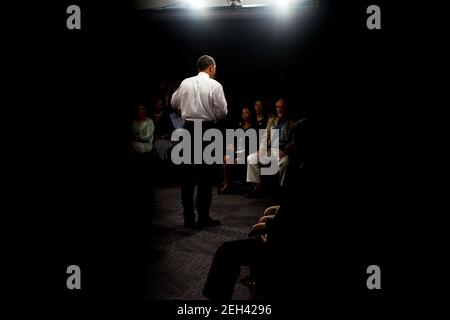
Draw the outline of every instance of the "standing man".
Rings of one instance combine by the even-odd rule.
[[[213,58],[205,54],[198,59],[197,64],[199,72],[197,76],[191,77],[184,80],[172,96],[171,102],[173,109],[180,109],[182,117],[185,121],[184,129],[188,130],[192,138],[200,138],[194,136],[194,122],[201,121],[202,127],[202,136],[204,131],[215,126],[216,121],[225,117],[227,113],[227,104],[221,84],[214,79],[216,72],[216,64]],[[220,225],[220,221],[211,219],[209,210],[211,206],[213,178],[214,172],[213,165],[201,164],[184,164],[182,181],[181,182],[181,190],[184,220],[184,226],[191,228],[201,228]],[[196,183],[198,187],[195,206],[197,210],[198,220],[196,225],[195,217],[193,196]],[[194,144],[193,139],[191,139],[192,144],[191,153],[191,163],[193,163]]]

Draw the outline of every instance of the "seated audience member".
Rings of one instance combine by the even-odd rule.
[[[245,160],[248,154],[248,145],[246,148],[246,143],[245,139],[238,139],[236,145],[232,144],[227,146],[227,150],[234,152],[234,164],[237,164],[238,158],[244,159]],[[227,163],[231,161],[230,156],[226,155],[225,154],[223,167],[224,181],[222,187],[219,191],[219,193],[225,193],[229,191],[232,187],[232,178],[231,180],[232,173],[230,172],[231,166]],[[246,106],[242,107],[241,120],[238,124],[237,128],[243,129],[244,132],[250,129],[255,129],[254,124],[253,117],[250,108]]]
[[[299,269],[295,262],[299,257],[292,249],[294,239],[301,237],[308,237],[310,233],[316,237],[320,236],[314,232],[314,226],[308,225],[308,216],[312,216],[313,192],[311,174],[309,138],[301,138],[293,145],[292,158],[287,169],[286,183],[283,187],[283,194],[280,207],[267,208],[267,212],[272,218],[265,218],[263,230],[264,237],[259,235],[248,239],[225,242],[216,251],[203,291],[203,295],[212,300],[230,300],[233,295],[235,283],[240,275],[240,266],[256,266],[254,275],[257,280],[257,290],[262,291],[263,298],[274,298],[283,299],[288,297],[291,292],[300,288],[308,292],[317,281],[308,274],[300,280],[304,287],[298,286],[297,277],[302,276],[304,271],[308,271],[309,266],[304,269]],[[309,129],[308,120],[303,120],[296,125],[295,134],[307,137]],[[302,258],[306,258],[307,247],[301,247]],[[299,222],[299,216],[303,218],[306,225],[302,226]],[[303,265],[309,261],[302,261]]]
[[[261,162],[266,164],[269,160],[277,162],[278,168],[278,172],[280,184],[282,187],[284,183],[286,169],[289,159],[289,155],[292,145],[294,122],[288,119],[287,114],[287,105],[285,99],[281,98],[276,101],[276,109],[277,115],[269,119],[268,122],[265,135],[261,139],[259,151],[248,156],[247,161],[247,182],[252,183],[256,186],[248,194],[249,197],[254,197],[260,195],[261,191],[260,180],[260,170]],[[279,143],[278,148],[271,146],[270,138],[272,129],[279,129]]]
[[[164,161],[170,158],[170,151],[173,146],[171,139],[171,135],[174,128],[173,129],[172,123],[168,115],[164,111],[163,99],[157,99],[154,104],[152,110],[151,118],[153,121],[155,126],[154,139],[154,147],[157,159]]]
[[[180,109],[177,109],[169,115],[169,117],[172,123],[172,125],[175,130],[184,128],[185,120],[182,118]]]
[[[265,209],[262,217],[258,221],[255,225],[253,225],[248,235],[250,237],[259,236],[266,237],[266,224],[267,220],[270,220],[274,218],[280,207],[279,204],[275,206],[271,206]],[[258,272],[257,267],[259,266],[250,265],[250,273],[246,276],[241,279],[241,283],[248,287],[252,287],[252,288],[256,287],[255,279],[257,280],[255,276]]]
[[[262,100],[256,100],[254,104],[255,118],[255,125],[256,129],[264,129],[267,127],[268,117],[266,113],[264,111],[263,104]]]
[[[259,218],[258,223],[252,226],[251,231],[250,229],[249,236],[250,236],[261,233],[261,230],[265,230],[267,221],[273,219],[279,210],[280,206],[278,205],[276,206],[271,206],[265,209],[263,216]]]
[[[172,125],[175,130],[176,133],[184,128],[185,120],[182,118],[180,109],[176,109],[174,112],[170,113],[169,117],[171,121]]]
[[[135,118],[132,124],[132,135],[131,144],[133,153],[138,157],[140,156],[149,156],[153,148],[153,137],[155,128],[152,120],[146,116],[146,108],[140,103],[136,108],[136,113]]]
[[[136,113],[135,118],[132,123],[132,131],[131,141],[132,159],[130,179],[129,183],[133,186],[133,195],[138,199],[146,199],[143,201],[137,201],[131,205],[130,210],[142,213],[145,224],[150,224],[155,211],[155,207],[153,183],[154,182],[152,165],[153,163],[153,157],[152,153],[153,147],[153,143],[154,125],[152,120],[146,116],[146,108],[140,103],[136,108]]]

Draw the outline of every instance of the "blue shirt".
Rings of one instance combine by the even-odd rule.
[[[286,132],[287,120],[285,119],[278,123],[277,129],[279,130],[279,149],[284,149],[284,148],[288,143],[287,130]]]

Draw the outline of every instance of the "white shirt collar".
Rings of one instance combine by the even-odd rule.
[[[206,72],[200,71],[202,72],[199,72],[198,76],[205,77],[209,78],[209,76]]]

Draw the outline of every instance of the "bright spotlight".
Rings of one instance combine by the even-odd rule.
[[[196,9],[200,9],[205,7],[206,5],[205,0],[187,0],[186,2],[186,6],[187,8]]]
[[[275,0],[275,6],[281,10],[287,10],[291,3],[291,0]]]

